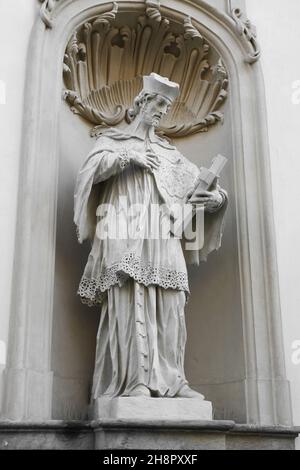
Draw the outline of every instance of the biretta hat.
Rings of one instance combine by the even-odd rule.
[[[153,93],[161,95],[167,98],[173,102],[178,97],[180,92],[178,83],[172,82],[167,78],[159,75],[155,73],[152,73],[148,76],[143,76],[143,90],[148,93]]]

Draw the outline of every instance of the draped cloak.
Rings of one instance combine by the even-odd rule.
[[[101,304],[101,313],[98,333],[92,393],[92,399],[102,396],[128,396],[137,385],[147,386],[153,396],[174,397],[183,386],[187,384],[184,371],[184,354],[186,339],[184,308],[189,291],[186,263],[198,263],[206,258],[210,252],[220,247],[227,200],[226,192],[220,190],[225,202],[217,213],[205,214],[204,243],[200,250],[184,252],[184,245],[178,237],[161,238],[155,236],[170,214],[169,209],[175,204],[184,205],[198,184],[199,178],[199,169],[185,158],[172,144],[151,133],[147,142],[135,136],[113,129],[107,129],[100,136],[79,173],[75,193],[75,212],[74,216],[79,242],[90,239],[92,247],[80,284],[78,292],[83,302],[91,306]],[[124,157],[133,151],[145,154],[146,146],[159,156],[161,163],[159,169],[151,172],[132,163],[124,165]],[[97,228],[116,225],[115,214],[125,236],[121,238],[101,237]],[[120,201],[125,197],[129,207],[135,204],[141,204],[145,210],[125,216]],[[97,208],[108,204],[104,225],[99,225],[102,220]],[[165,208],[153,217],[151,205],[160,205]],[[140,236],[132,236],[132,225],[135,233]]]
[[[204,243],[201,249],[196,251],[185,251],[184,246],[178,238],[156,239],[152,236],[158,225],[162,225],[164,217],[168,216],[168,209],[176,204],[182,206],[187,203],[190,196],[198,184],[200,171],[198,167],[185,158],[174,146],[154,133],[150,134],[148,145],[159,156],[161,164],[158,170],[150,172],[132,163],[123,170],[121,166],[121,155],[129,151],[145,152],[145,142],[139,138],[112,128],[106,130],[101,134],[79,173],[76,186],[74,220],[77,227],[78,240],[81,244],[86,238],[94,242],[78,291],[82,301],[91,305],[101,303],[107,290],[114,285],[121,285],[130,277],[146,286],[153,285],[189,292],[186,264],[197,264],[206,259],[209,253],[220,248],[222,238],[224,219],[227,203],[227,197],[224,190],[220,190],[224,197],[225,203],[217,213],[205,213],[204,230]],[[117,210],[127,235],[124,239],[99,239],[96,232],[97,218],[97,207],[101,204],[109,204]],[[119,202],[122,197],[126,198],[128,205],[143,204],[147,210],[134,222],[139,231],[138,238],[129,238],[131,218],[121,217]],[[167,208],[162,212],[159,220],[153,217],[149,208],[151,204],[163,205]],[[106,217],[106,222],[110,223],[110,213]]]

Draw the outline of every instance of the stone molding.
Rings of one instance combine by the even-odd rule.
[[[295,440],[300,430],[296,428],[268,427],[237,425],[232,421],[190,422],[186,420],[175,423],[154,420],[146,422],[142,420],[117,421],[108,419],[93,422],[60,421],[16,423],[8,422],[0,422],[0,450],[41,449],[58,450],[127,449],[158,449],[219,450],[295,450]]]

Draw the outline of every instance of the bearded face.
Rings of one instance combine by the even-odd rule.
[[[144,123],[155,127],[159,126],[162,118],[167,114],[172,104],[171,100],[163,96],[159,95],[155,95],[154,97],[149,100],[145,99],[141,107],[141,118]]]

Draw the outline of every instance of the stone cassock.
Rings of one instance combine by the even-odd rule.
[[[127,123],[121,127],[103,129],[86,161],[79,172],[75,194],[75,219],[80,243],[86,239],[92,240],[92,248],[79,287],[79,294],[84,304],[101,306],[101,313],[98,334],[92,393],[92,400],[100,397],[135,396],[205,398],[189,388],[184,371],[184,355],[186,340],[186,331],[184,310],[189,291],[186,261],[198,262],[220,246],[227,201],[227,193],[216,184],[211,192],[196,192],[200,169],[180,154],[176,147],[156,134],[155,130],[179,93],[179,85],[155,74],[144,77],[144,88],[136,98],[132,109],[127,111]],[[193,193],[193,203],[205,205],[204,246],[196,252],[184,252],[184,245],[179,238],[162,236],[160,230],[169,214],[169,209],[175,204],[181,206],[188,203]],[[107,227],[118,227],[123,236],[103,235]],[[153,211],[152,207],[162,207],[160,211]],[[131,210],[141,206],[143,210]]]

